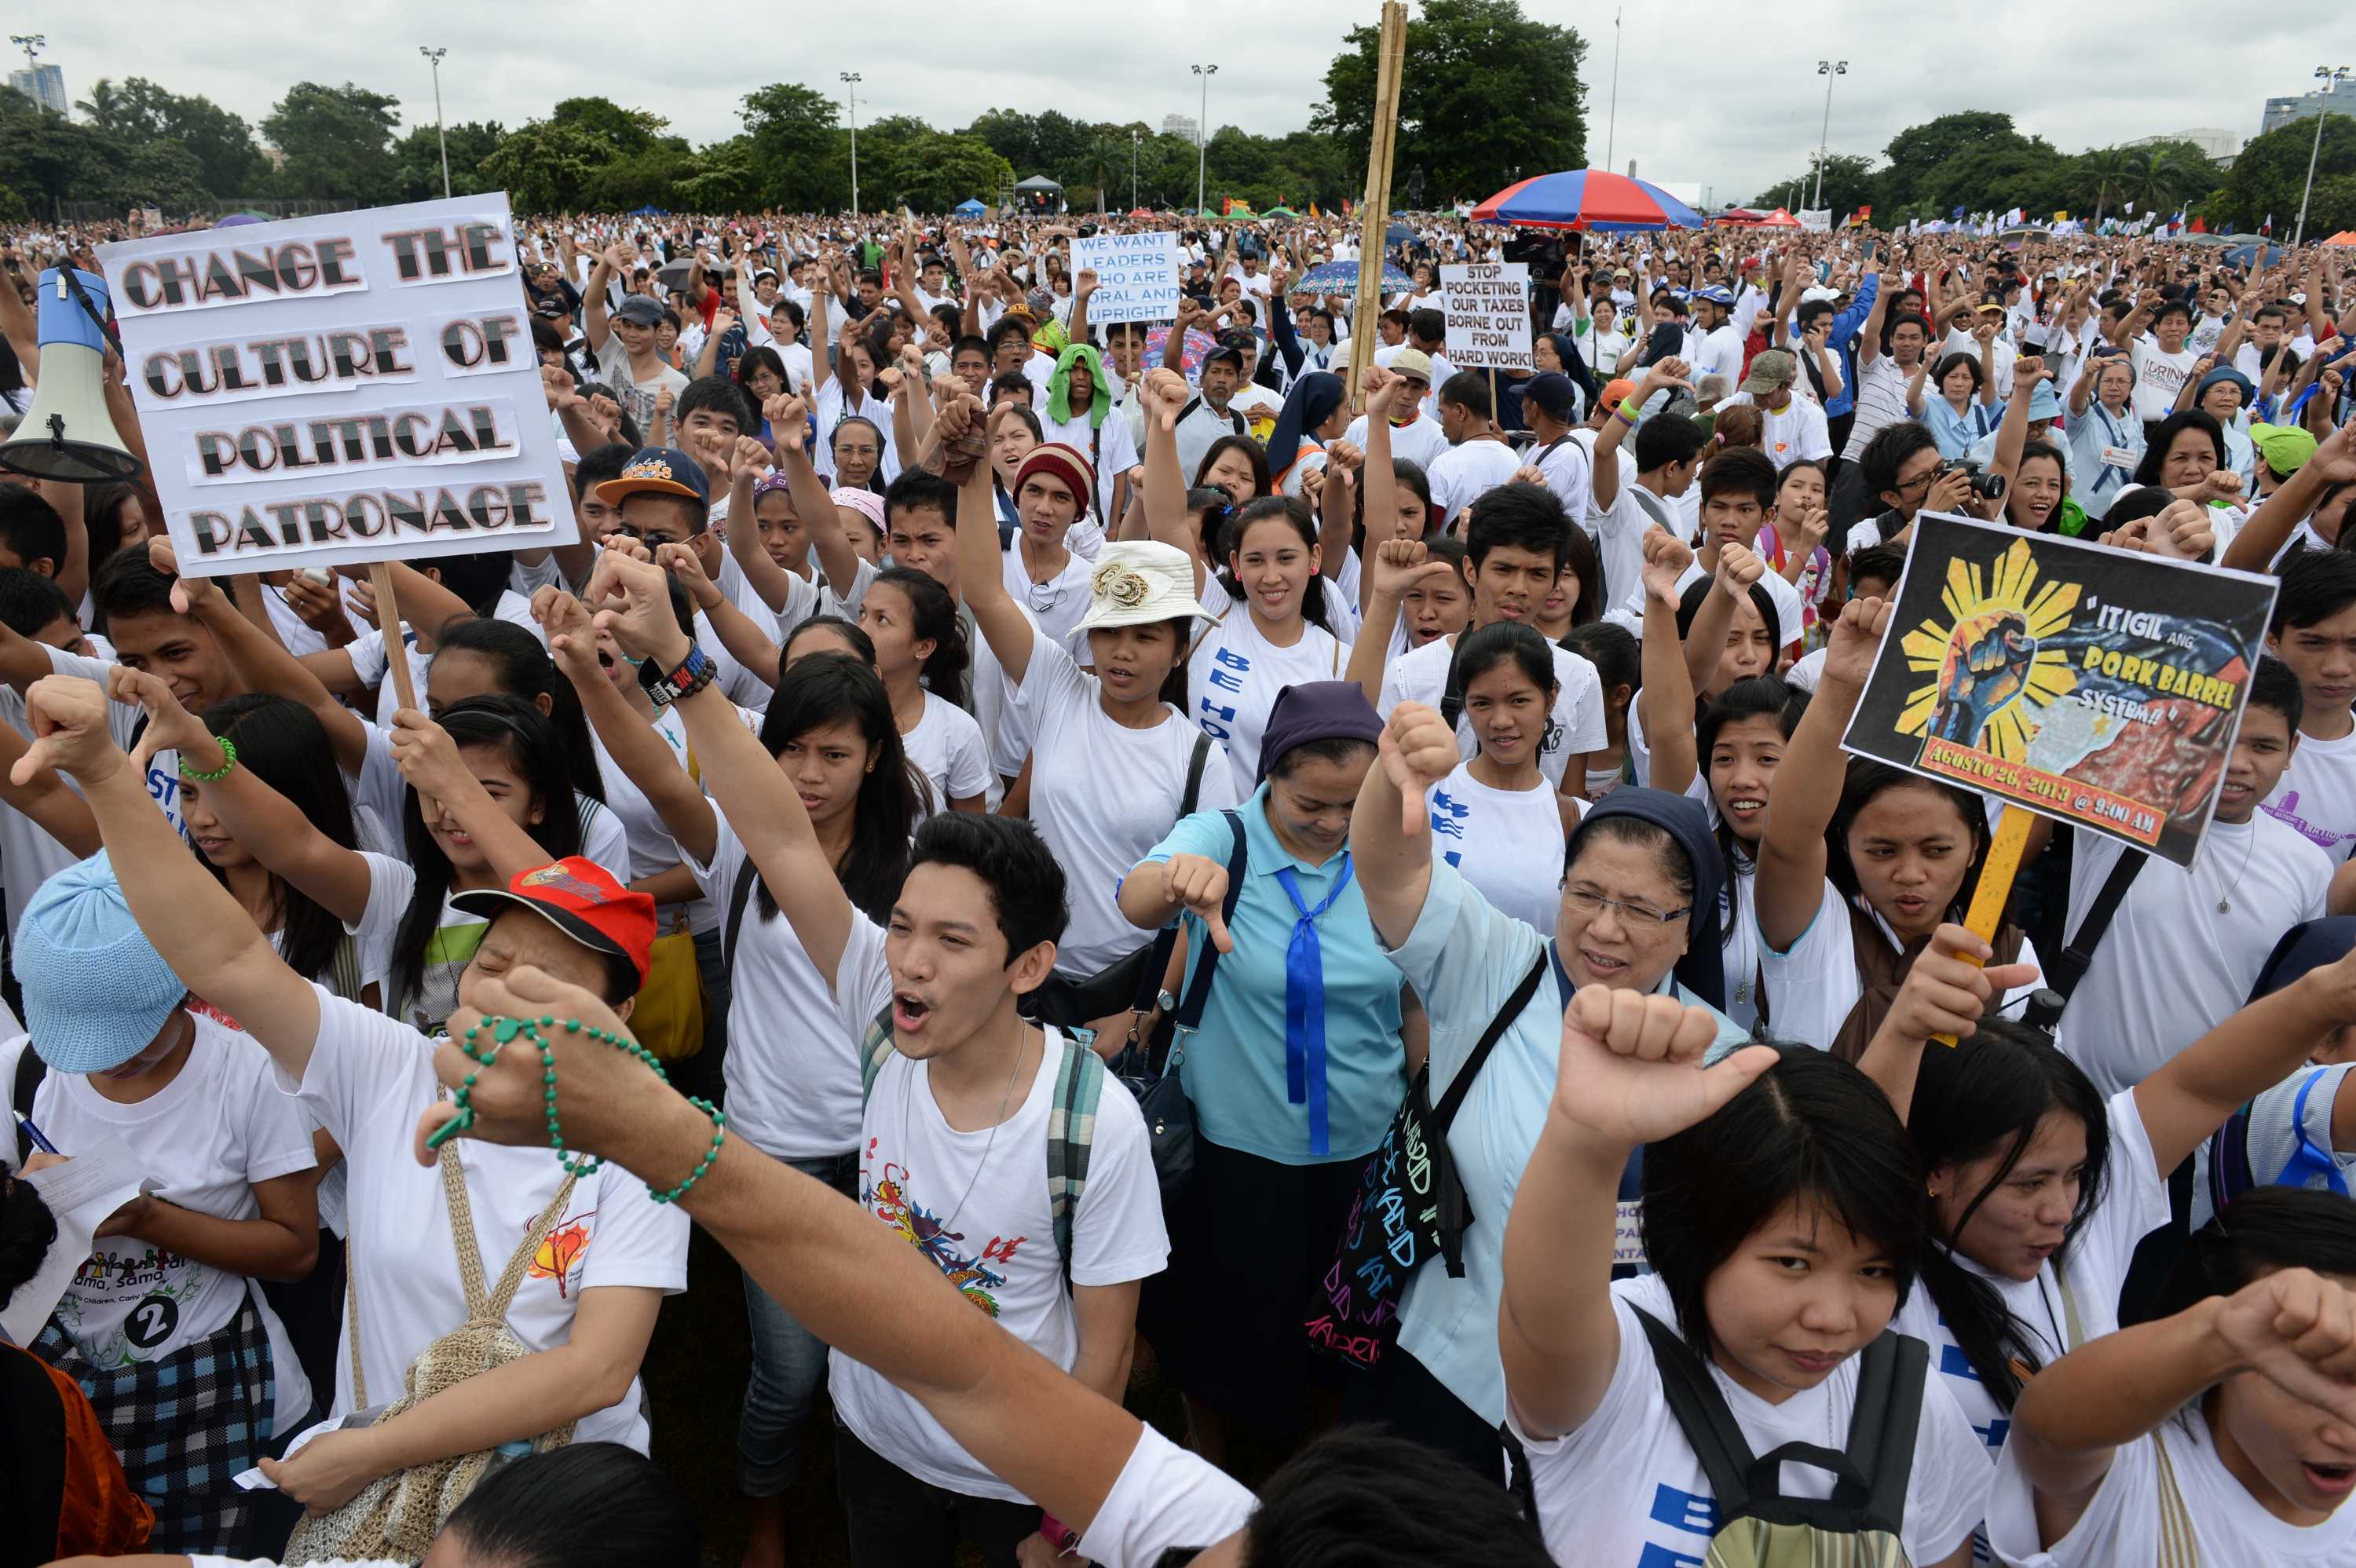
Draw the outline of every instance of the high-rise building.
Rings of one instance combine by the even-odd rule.
[[[2196,127],[2163,134],[2136,139],[2122,144],[2128,147],[2138,147],[2166,142],[2188,142],[2199,146],[2209,159],[2221,164],[2230,163],[2241,145],[2240,138],[2223,128]]]
[[[1163,134],[1180,137],[1191,143],[1197,137],[1197,122],[1195,117],[1174,113],[1165,116],[1162,125],[1162,131]]]
[[[69,112],[70,105],[60,67],[42,63],[29,70],[11,70],[7,78],[10,87],[53,112],[62,115]]]
[[[2262,134],[2296,122],[2315,117],[2328,109],[2335,114],[2356,114],[2356,78],[2334,84],[2336,91],[2329,92],[2309,92],[2295,96],[2270,98],[2265,101],[2261,130]]]

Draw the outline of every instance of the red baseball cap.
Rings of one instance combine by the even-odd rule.
[[[458,893],[449,901],[459,912],[493,918],[510,906],[523,906],[542,916],[567,936],[592,951],[627,964],[637,977],[631,995],[645,982],[650,968],[652,944],[658,933],[657,905],[649,894],[627,890],[602,867],[582,857],[571,857],[518,874],[505,890],[479,890]]]

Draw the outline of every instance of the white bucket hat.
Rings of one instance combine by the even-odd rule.
[[[1089,583],[1090,605],[1075,629],[1079,634],[1097,628],[1141,624],[1208,614],[1194,599],[1194,564],[1184,550],[1159,541],[1119,541],[1103,545]]]

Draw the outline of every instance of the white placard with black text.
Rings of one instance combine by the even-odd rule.
[[[1440,269],[1445,320],[1445,354],[1456,366],[1510,370],[1534,369],[1527,263],[1443,264]]]
[[[132,240],[99,249],[124,347],[126,374],[181,569],[193,576],[573,544],[579,536],[541,388],[504,193]]]

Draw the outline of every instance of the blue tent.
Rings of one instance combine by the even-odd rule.
[[[969,197],[953,209],[954,215],[969,218],[981,216],[986,210],[984,204],[977,198]]]
[[[659,209],[648,205],[634,210],[630,216],[650,216],[657,217],[669,215],[665,209]]]

